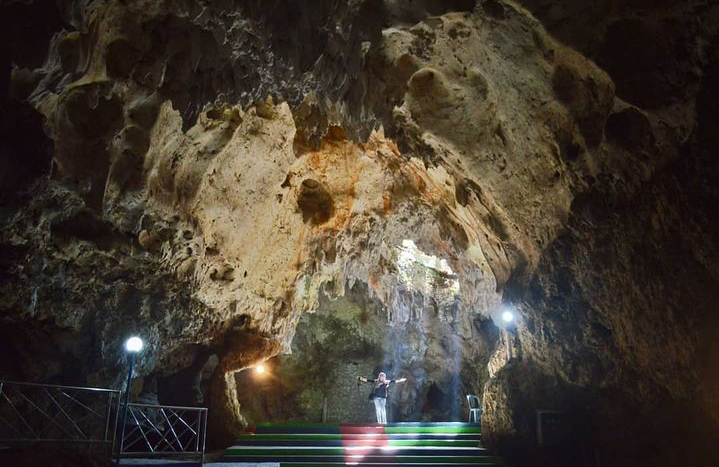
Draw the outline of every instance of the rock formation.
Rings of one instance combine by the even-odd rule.
[[[551,0],[410,1],[384,0],[294,2],[181,0],[34,2],[2,3],[3,55],[0,265],[2,378],[119,386],[123,377],[122,339],[138,332],[149,344],[139,363],[136,393],[170,403],[209,404],[216,444],[259,418],[363,418],[335,401],[354,389],[353,377],[383,368],[409,376],[408,385],[397,389],[394,413],[399,418],[460,418],[466,392],[483,394],[485,440],[511,460],[531,457],[538,408],[565,411],[574,434],[572,453],[593,458],[616,455],[614,465],[636,465],[636,456],[656,455],[656,462],[705,462],[719,433],[717,319],[717,162],[718,5],[700,0],[684,2],[562,3]],[[288,383],[253,383],[246,369],[277,356],[272,363]],[[503,305],[516,309],[517,323],[507,332],[497,329]],[[318,391],[310,386],[325,373],[342,382]],[[268,394],[262,403],[246,385],[262,385]],[[283,396],[294,398],[293,411],[281,406]]]

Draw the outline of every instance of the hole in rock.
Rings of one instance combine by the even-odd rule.
[[[606,123],[606,133],[608,138],[628,149],[645,149],[654,144],[654,136],[651,125],[647,117],[638,110],[633,108],[629,108],[620,112],[610,115]]]
[[[106,52],[107,58],[107,70],[109,75],[114,77],[123,78],[128,77],[131,73],[137,61],[137,57],[142,53],[134,46],[129,39],[121,38],[114,41],[109,44]]]
[[[235,329],[244,329],[249,327],[253,318],[249,315],[245,314],[242,314],[234,318],[232,326]]]
[[[405,239],[398,249],[398,276],[401,282],[405,284],[408,289],[430,294],[448,295],[452,297],[460,292],[459,280],[445,259],[424,253],[417,247],[413,240]]]
[[[577,144],[573,143],[569,143],[562,147],[562,154],[566,160],[576,160],[581,152],[581,147]]]
[[[112,224],[98,217],[88,210],[82,210],[64,219],[55,221],[51,225],[51,231],[54,238],[63,244],[72,242],[72,239],[78,239],[95,243],[99,249],[107,251],[127,245],[128,241],[123,235],[115,231]]]
[[[223,109],[215,108],[211,108],[213,109],[209,109],[206,113],[207,117],[214,120],[221,120],[223,116]]]
[[[482,8],[487,15],[494,18],[499,19],[506,19],[507,15],[506,7],[501,3],[497,1],[493,0],[487,0],[482,4]]]
[[[318,225],[326,222],[334,215],[334,204],[332,198],[324,185],[317,181],[312,179],[304,179],[301,184],[297,202],[303,214],[303,221]]]

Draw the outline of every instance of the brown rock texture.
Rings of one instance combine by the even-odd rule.
[[[138,395],[169,403],[210,405],[212,438],[220,445],[248,424],[267,418],[361,420],[367,413],[340,408],[357,375],[387,369],[410,379],[395,395],[394,417],[409,419],[462,418],[464,393],[483,393],[485,442],[518,464],[542,461],[535,451],[536,409],[565,410],[574,435],[566,439],[566,456],[552,462],[580,466],[588,457],[612,465],[712,465],[712,445],[719,437],[716,366],[719,357],[717,215],[718,6],[711,2],[556,2],[552,0],[260,2],[79,0],[70,2],[4,2],[0,7],[3,28],[0,265],[1,378],[119,386],[124,375],[121,342],[135,332],[149,343],[139,362]],[[265,401],[252,392],[248,368],[269,359],[285,382],[264,382]],[[508,331],[497,329],[504,306],[513,306],[517,319]],[[343,382],[323,389],[311,385],[324,375]],[[280,406],[288,393],[294,410]]]

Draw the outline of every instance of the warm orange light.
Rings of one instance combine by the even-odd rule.
[[[265,366],[262,364],[260,364],[255,367],[255,371],[257,375],[261,375],[265,374],[266,370]]]

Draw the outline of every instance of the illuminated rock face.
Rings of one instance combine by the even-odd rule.
[[[0,369],[12,378],[117,386],[123,375],[120,342],[132,332],[149,341],[139,365],[138,393],[172,403],[210,403],[216,441],[260,417],[362,418],[364,412],[340,411],[339,404],[356,375],[387,369],[410,379],[395,395],[395,416],[409,418],[461,417],[465,392],[483,393],[485,440],[496,447],[532,446],[536,408],[566,410],[579,415],[576,443],[633,455],[621,441],[653,425],[688,414],[680,432],[711,440],[719,420],[714,369],[718,324],[710,311],[717,306],[716,191],[716,48],[715,5],[633,2],[613,7],[543,1],[498,1],[218,2],[130,1],[10,4],[2,6],[8,70],[3,72],[3,120],[10,140],[2,181],[2,351],[11,357]],[[298,411],[259,408],[250,393],[247,367],[280,354],[273,362],[290,380]],[[516,329],[507,335],[496,328],[504,301],[515,306]],[[320,391],[307,390],[324,373],[344,382]],[[647,448],[664,456],[649,440],[667,438],[661,431],[646,431]],[[628,412],[646,424],[620,431]]]

